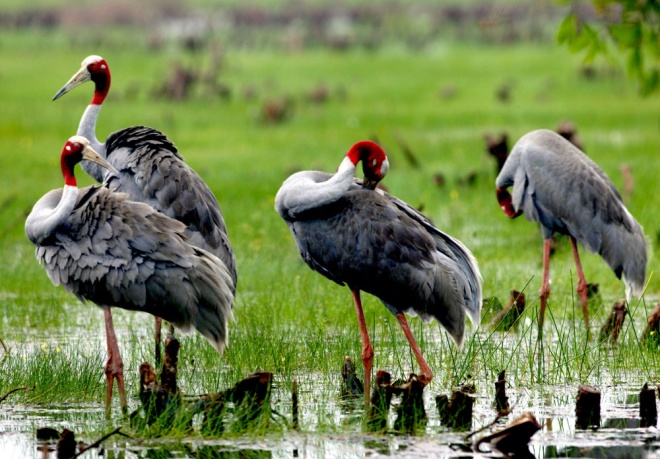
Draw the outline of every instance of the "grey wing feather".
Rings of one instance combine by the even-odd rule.
[[[236,285],[237,278],[235,258],[227,234],[226,224],[215,196],[200,176],[186,164],[174,145],[164,134],[151,128],[140,126],[135,126],[111,134],[106,141],[106,157],[120,172],[119,176],[108,172],[106,181],[109,188],[113,190],[128,193],[133,200],[147,203],[155,209],[185,224],[187,237],[197,246],[214,254],[226,264]]]
[[[195,328],[221,352],[227,342],[227,322],[232,316],[233,294],[235,287],[231,276],[223,262],[213,255],[188,243],[184,233],[185,225],[156,211],[145,204],[128,200],[128,195],[113,192],[101,186],[81,190],[79,200],[83,199],[87,202],[76,206],[66,227],[62,227],[37,247],[37,257],[45,266],[49,276],[55,285],[59,284],[82,299],[87,299],[101,306],[115,306],[130,310],[139,310],[164,318],[183,330]]]
[[[588,157],[568,141],[552,131],[540,130],[526,135],[515,145],[496,182],[498,187],[513,185],[513,204],[516,209],[522,209],[528,219],[540,223],[545,238],[549,238],[555,232],[571,235],[589,250],[600,254],[618,278],[623,277],[629,289],[639,294],[644,287],[647,258],[647,243],[640,225],[627,210],[620,195],[607,175]]]
[[[301,255],[310,267],[332,280],[356,290],[362,290],[379,297],[392,313],[405,312],[417,314],[424,320],[437,319],[458,343],[462,342],[464,331],[464,317],[467,310],[474,319],[474,310],[480,310],[481,287],[466,285],[476,279],[480,285],[480,275],[469,253],[462,255],[471,261],[464,265],[463,260],[452,251],[460,246],[446,241],[448,236],[438,230],[433,235],[426,226],[431,224],[426,217],[417,218],[415,213],[402,211],[401,201],[361,187],[357,180],[345,196],[334,203],[299,214],[295,220],[287,221],[297,243]],[[469,265],[468,273],[462,271]],[[468,306],[467,302],[480,304]]]

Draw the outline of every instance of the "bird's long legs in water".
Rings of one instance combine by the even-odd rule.
[[[364,368],[364,374],[365,382],[364,387],[365,409],[368,408],[370,400],[370,385],[372,364],[374,352],[370,341],[362,307],[359,290],[352,290],[359,325],[362,344],[362,350],[361,357]]]
[[[542,285],[539,294],[541,302],[541,309],[539,319],[539,332],[542,333],[544,315],[548,297],[550,292],[549,277],[549,262],[552,240],[550,239],[544,239],[543,264],[543,276]],[[588,309],[587,300],[587,285],[581,265],[576,239],[570,235],[570,240],[573,254],[575,261],[578,279],[577,291],[579,295],[583,311],[584,319],[588,331],[589,329]]]
[[[587,283],[582,269],[580,260],[576,241],[574,237],[570,235],[570,240],[573,254],[575,261],[578,279],[577,291],[579,295],[581,301],[584,317],[585,322],[587,330],[589,330],[588,305],[587,290]]]
[[[106,395],[106,415],[109,415],[111,410],[111,403],[114,380],[116,378],[120,399],[120,404],[122,411],[126,412],[127,408],[127,404],[125,392],[123,368],[123,362],[121,358],[114,329],[111,309],[108,307],[104,307],[105,324],[108,354],[108,360],[105,366],[105,370],[107,386]]]
[[[421,350],[414,337],[410,329],[404,314],[400,312],[396,316],[412,349],[413,353],[416,358],[421,370],[421,374],[419,375],[418,379],[422,384],[426,385],[431,382],[434,376],[423,356]]]
[[[552,239],[544,239],[543,260],[543,274],[542,285],[539,294],[541,304],[541,308],[538,321],[539,333],[539,337],[541,336],[543,327],[545,310],[547,305],[547,301],[550,292],[549,273],[549,262],[552,243]]]

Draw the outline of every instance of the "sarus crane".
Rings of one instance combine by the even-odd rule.
[[[626,300],[630,302],[631,294],[640,295],[644,288],[647,262],[647,243],[640,225],[628,211],[618,191],[605,173],[595,162],[566,139],[554,132],[542,129],[533,131],[523,136],[515,145],[496,179],[497,198],[502,210],[507,216],[514,218],[524,213],[527,219],[540,224],[544,241],[543,256],[543,276],[540,292],[541,308],[539,318],[539,330],[542,330],[544,315],[550,291],[549,262],[553,233],[568,235],[575,261],[578,280],[577,288],[583,311],[585,323],[589,329],[587,302],[587,285],[580,261],[577,245],[578,241],[588,250],[599,254],[618,278],[622,278],[626,286]],[[513,185],[513,194],[506,189]]]
[[[66,142],[61,155],[61,168],[65,187],[48,192],[34,206],[25,223],[25,234],[36,247],[36,258],[43,264],[53,285],[60,285],[83,301],[88,300],[103,308],[106,320],[108,359],[105,368],[107,383],[106,409],[109,413],[113,387],[113,378],[117,379],[121,405],[124,410],[126,405],[122,362],[110,313],[110,307],[146,312],[163,318],[184,331],[196,329],[221,353],[228,342],[227,322],[232,316],[234,286],[232,277],[225,264],[214,255],[190,243],[184,224],[157,211],[147,204],[129,200],[129,194],[116,192],[102,185],[78,189],[74,171],[75,165],[86,159],[113,172],[113,166],[92,149],[86,137],[74,136]]]
[[[463,343],[466,313],[475,325],[479,324],[482,301],[481,276],[475,258],[461,242],[436,228],[429,219],[408,204],[376,187],[388,171],[389,163],[385,153],[379,145],[370,141],[360,141],[351,147],[334,175],[317,171],[303,171],[294,174],[284,181],[275,198],[275,208],[290,228],[302,258],[314,270],[340,285],[347,285],[352,293],[358,319],[362,344],[361,356],[365,374],[365,401],[368,405],[373,356],[374,352],[368,335],[359,292],[364,291],[378,297],[399,322],[421,369],[419,380],[427,385],[434,377],[410,329],[404,313],[418,316],[425,322],[435,319],[444,327],[459,346]],[[365,179],[354,179],[355,167],[361,160]]]
[[[80,121],[77,134],[90,140],[92,148],[114,166],[117,172],[111,172],[91,162],[82,162],[81,167],[99,183],[105,183],[111,190],[128,193],[131,199],[149,204],[154,209],[186,224],[185,234],[195,245],[214,254],[225,263],[232,277],[234,290],[237,283],[237,274],[235,257],[229,240],[226,225],[218,201],[206,183],[191,167],[186,164],[174,145],[162,132],[145,126],[134,126],[114,132],[102,143],[96,138],[96,125],[99,113],[110,88],[111,76],[108,64],[103,57],[92,55],[84,59],[80,68],[52,99],[57,99],[74,88],[90,80],[95,84],[94,94]],[[156,318],[157,338],[160,333],[160,320]]]

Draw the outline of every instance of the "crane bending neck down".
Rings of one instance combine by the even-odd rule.
[[[358,162],[362,161],[365,177],[363,182],[365,187],[374,189],[379,181],[385,177],[389,168],[389,163],[383,150],[376,143],[369,141],[361,141],[352,146],[341,163],[337,171],[330,179],[317,182],[305,171],[294,174],[285,181],[275,197],[275,207],[281,215],[294,219],[303,212],[335,202],[345,194],[353,182],[353,179]]]
[[[96,122],[103,103],[109,91],[111,82],[111,75],[107,62],[100,56],[93,55],[85,58],[82,63],[79,71],[74,74],[68,82],[57,92],[53,98],[54,101],[74,88],[88,81],[93,81],[95,85],[95,91],[91,102],[85,111],[80,121],[77,133],[77,135],[85,137],[90,140],[90,146],[104,158],[106,155],[105,144],[99,142],[96,136]],[[82,166],[87,171],[83,162]]]

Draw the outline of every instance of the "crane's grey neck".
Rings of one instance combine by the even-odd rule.
[[[95,133],[98,116],[103,105],[97,104],[90,104],[86,109],[80,121],[77,134],[86,138],[90,141],[90,146],[105,159],[106,157],[106,151],[105,144],[100,143],[97,138]],[[82,161],[80,164],[83,170],[90,176],[100,183],[104,182],[104,176],[106,169],[91,161]]]
[[[66,222],[74,208],[77,201],[78,193],[78,188],[74,186],[65,185],[62,191],[61,197],[58,203],[53,207],[54,204],[46,197],[42,198],[34,207],[26,220],[25,229],[27,237],[35,244],[39,244],[53,234],[62,224]]]
[[[285,181],[276,196],[275,203],[276,210],[286,219],[291,219],[303,212],[330,204],[341,198],[348,190],[352,183],[356,167],[349,158],[345,157],[338,170],[330,179],[320,182],[314,181],[309,172],[305,171],[294,174]]]

